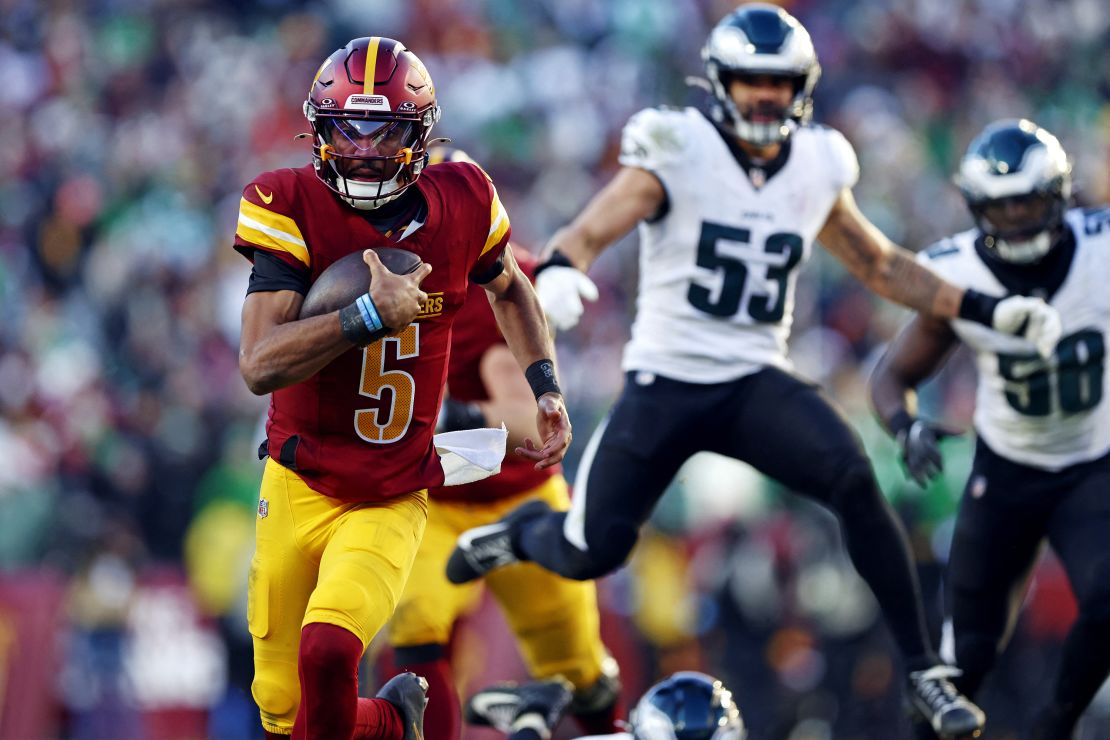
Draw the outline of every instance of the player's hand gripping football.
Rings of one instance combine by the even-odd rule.
[[[412,272],[404,275],[396,275],[387,268],[373,250],[368,249],[363,252],[363,259],[372,274],[369,292],[383,325],[392,329],[400,329],[406,327],[415,319],[428,296],[420,287],[420,283],[432,270],[432,266],[425,262]]]
[[[1057,310],[1042,299],[1024,296],[1011,296],[999,302],[994,311],[992,318],[993,328],[1001,332],[1012,334],[1019,334],[1034,344],[1038,353],[1046,359],[1052,355],[1062,332],[1061,320]]]
[[[535,287],[542,308],[551,326],[557,330],[564,331],[575,327],[584,311],[583,299],[590,301],[596,301],[598,297],[598,289],[592,280],[581,271],[573,267],[557,265],[553,265],[544,269],[536,276]]]
[[[562,396],[556,393],[545,393],[538,398],[537,426],[543,447],[538,449],[530,438],[525,438],[524,445],[515,448],[516,454],[536,462],[535,469],[540,470],[558,464],[565,455],[572,438],[572,429]]]

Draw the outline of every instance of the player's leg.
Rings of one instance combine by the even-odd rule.
[[[586,580],[601,577],[624,563],[636,542],[639,530],[683,462],[706,445],[708,437],[705,420],[715,413],[720,386],[694,385],[651,376],[637,381],[637,374],[630,372],[620,399],[608,419],[599,426],[587,446],[576,477],[572,509],[567,513],[552,512],[542,502],[525,503],[497,524],[463,533],[448,563],[448,578],[456,584],[479,578],[493,568],[527,559],[567,578]]]
[[[620,718],[618,669],[601,641],[596,589],[593,583],[565,579],[532,563],[520,563],[491,572],[486,578],[486,583],[501,606],[519,643],[522,655],[534,679],[546,679],[562,675],[573,687],[574,697],[570,710],[587,734],[603,734],[619,731],[614,722]],[[556,511],[566,510],[569,504],[566,481],[560,476],[555,476],[524,497],[542,500]],[[503,503],[511,506],[519,505],[521,497]]]
[[[294,740],[369,738],[397,740],[421,735],[424,695],[410,681],[412,690],[391,701],[357,698],[357,672],[359,660],[369,642],[391,616],[403,593],[425,526],[427,514],[427,493],[421,491],[373,504],[337,505],[335,517],[320,538],[325,541],[316,589],[312,592],[303,623],[299,664],[302,698],[294,729]],[[405,674],[383,688],[402,689]],[[414,692],[419,694],[419,716],[407,716],[415,707]]]
[[[1010,637],[1026,588],[1029,574],[1039,553],[1050,511],[1045,508],[1045,494],[1055,495],[1039,479],[1044,473],[1011,462],[995,454],[981,440],[977,446],[970,477],[960,504],[947,569],[947,597],[951,622],[945,638],[945,657],[955,662],[963,674],[954,681],[964,693],[974,696]]]
[[[743,386],[731,410],[734,421],[730,435],[721,439],[720,452],[742,460],[800,494],[816,499],[838,515],[848,551],[856,568],[874,592],[898,644],[911,670],[926,668],[938,662],[927,635],[916,573],[906,533],[880,490],[869,461],[854,430],[820,390],[779,369],[770,368],[737,382]]]
[[[291,493],[295,496],[303,484],[295,475],[275,462],[267,460],[261,486],[259,511],[256,523],[256,549],[251,564],[248,592],[248,626],[253,639],[255,672],[252,684],[252,694],[260,710],[262,724],[268,738],[291,735],[300,700],[300,689],[297,664],[302,620],[317,577],[317,563],[298,548],[289,498]]]
[[[496,516],[488,515],[483,519],[472,512],[480,507],[436,501],[434,497],[429,502],[428,522],[406,587],[389,626],[390,642],[394,649],[395,666],[400,671],[410,671],[428,679],[428,707],[425,717],[425,734],[430,738],[453,740],[459,737],[461,726],[461,706],[447,652],[447,646],[456,621],[481,595],[478,583],[458,587],[448,582],[444,572],[445,565],[459,533],[468,527],[487,522]]]
[[[767,368],[738,382],[732,403],[718,412],[733,422],[716,451],[741,459],[797,492],[821,502],[837,514],[850,558],[860,575],[872,589],[908,668],[910,699],[936,730],[955,735],[976,730],[983,722],[982,712],[959,694],[947,680],[951,670],[941,665],[928,639],[917,576],[906,533],[882,493],[856,433],[820,390],[777,368]]]
[[[1040,721],[1038,740],[1069,739],[1080,717],[1110,672],[1110,498],[1106,495],[1110,487],[1110,458],[1080,466],[1067,475],[1081,475],[1081,480],[1058,506],[1049,524],[1049,539],[1065,566],[1079,605],[1078,617],[1065,641],[1052,700]]]

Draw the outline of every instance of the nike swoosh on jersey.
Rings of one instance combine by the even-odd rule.
[[[268,205],[272,202],[273,198],[273,193],[267,196],[260,189],[257,184],[255,186],[256,191],[263,203]]]

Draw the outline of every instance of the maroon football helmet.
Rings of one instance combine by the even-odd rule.
[[[353,40],[329,56],[318,69],[303,109],[313,131],[313,162],[317,176],[346,202],[358,209],[373,209],[396,198],[416,181],[427,161],[427,148],[431,131],[440,116],[433,83],[423,63],[399,41],[383,37],[364,37]]]

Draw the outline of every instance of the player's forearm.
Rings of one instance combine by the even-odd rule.
[[[491,295],[491,304],[499,327],[512,353],[522,370],[529,368],[533,363],[554,357],[554,349],[545,319],[536,294],[530,283],[520,273],[500,295]]]
[[[942,319],[958,318],[964,290],[944,280],[927,268],[918,263],[910,252],[899,247],[892,247],[865,279],[868,286],[881,296],[919,312]]]
[[[581,224],[579,219],[573,223],[556,231],[549,241],[544,251],[548,254],[557,251],[564,255],[574,267],[583,272],[587,272],[593,263],[611,242],[604,241],[601,235],[592,233]]]
[[[264,395],[310,378],[342,353],[352,348],[351,342],[343,336],[336,312],[302,320],[276,325],[256,341],[242,343],[239,358],[240,370],[249,389],[257,395]]]
[[[901,420],[916,414],[916,394],[914,387],[896,373],[892,372],[885,356],[880,362],[871,379],[870,386],[870,397],[873,408],[883,427],[891,434],[895,434],[902,425]]]

